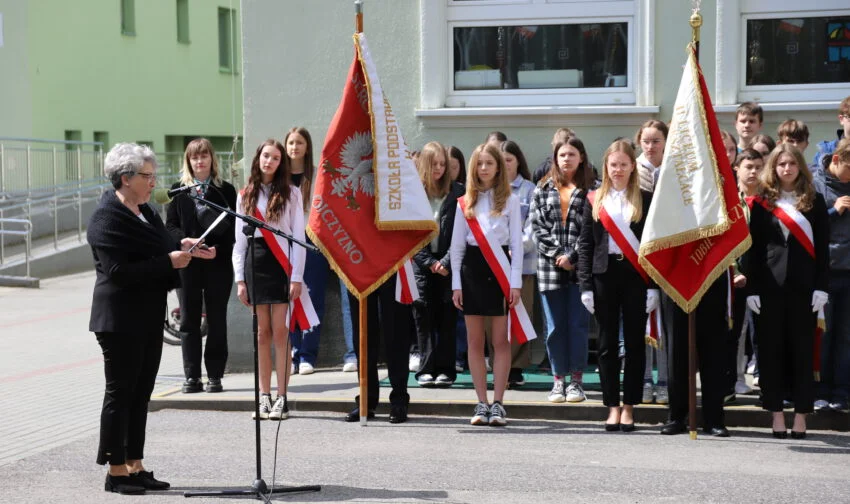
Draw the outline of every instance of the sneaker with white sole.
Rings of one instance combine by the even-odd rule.
[[[489,423],[490,407],[484,402],[480,402],[476,405],[473,416],[469,422],[473,425],[488,425]]]
[[[586,396],[581,384],[577,382],[573,381],[567,386],[566,393],[566,401],[572,403],[582,402],[586,400]]]
[[[271,411],[271,394],[261,394],[259,402],[259,418],[262,420],[268,419]],[[257,419],[257,410],[252,414],[252,418]]]
[[[753,381],[753,386],[759,387],[760,386],[759,383],[760,383],[759,376],[754,376]]]
[[[425,373],[421,375],[417,378],[417,383],[422,387],[433,387],[435,384],[435,380],[432,374]]]
[[[669,394],[667,386],[656,386],[656,403],[662,405],[669,404]]]
[[[436,377],[434,381],[436,386],[441,387],[448,387],[453,385],[454,381],[448,375],[441,373]]]
[[[411,353],[409,357],[409,372],[418,372],[420,368],[421,362],[421,357],[419,353]]]
[[[751,393],[753,389],[744,381],[738,380],[735,385],[735,394],[747,394]]]
[[[355,372],[358,370],[358,366],[356,362],[345,362],[343,366],[342,371],[345,372]]]
[[[289,413],[285,398],[284,396],[278,396],[268,416],[268,420],[282,420],[287,419]]]
[[[830,404],[828,401],[821,399],[814,401],[814,411],[830,410]]]
[[[305,362],[301,362],[299,365],[298,369],[298,373],[301,375],[306,375],[313,374],[314,372],[314,366],[309,363]]]
[[[548,396],[548,400],[553,403],[562,403],[566,401],[565,385],[563,380],[558,380],[556,379],[553,384],[553,387]]]
[[[645,382],[643,386],[642,397],[642,404],[649,404],[653,403],[654,399],[654,385],[650,382]]]
[[[495,401],[490,407],[489,416],[489,425],[498,427],[507,425],[506,411],[500,402]]]

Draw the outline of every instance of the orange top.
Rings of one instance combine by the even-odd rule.
[[[569,209],[569,203],[571,195],[574,189],[568,186],[563,186],[558,189],[560,197],[561,211],[561,221],[565,226],[567,218]]]

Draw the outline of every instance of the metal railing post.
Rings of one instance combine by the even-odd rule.
[[[25,255],[26,271],[26,275],[28,278],[31,277],[31,270],[30,261],[32,249],[32,242],[31,244],[32,236],[32,224],[31,219],[25,226],[27,232],[26,237],[26,251]]]
[[[6,175],[5,150],[4,145],[0,142],[0,192],[5,194],[6,188]]]
[[[27,218],[31,218],[32,208],[31,209],[32,191],[32,181],[31,158],[31,149],[30,145],[27,145],[26,152],[27,178]]]
[[[0,265],[5,264],[5,230],[4,209],[0,208]]]
[[[57,185],[57,180],[58,176],[57,171],[57,151],[55,145],[52,150],[53,174],[53,195],[54,231],[54,248],[58,251],[58,208]]]
[[[78,200],[78,241],[82,242],[82,175],[81,152],[81,146],[79,145],[77,146],[78,190],[77,194]]]

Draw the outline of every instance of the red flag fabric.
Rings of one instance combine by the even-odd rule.
[[[307,233],[328,259],[330,264],[354,295],[362,299],[382,284],[438,232],[424,189],[405,143],[393,110],[384,95],[363,33],[354,35],[355,55],[346,80],[341,102],[329,128],[322,152],[312,201]]]
[[[639,260],[653,280],[686,312],[694,310],[707,289],[752,243],[731,167],[727,157],[705,81],[691,45],[673,114],[664,158],[642,237]]]

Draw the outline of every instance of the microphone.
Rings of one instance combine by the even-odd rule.
[[[183,186],[173,189],[167,191],[168,198],[172,198],[175,196],[186,192],[203,184],[194,184],[187,186]]]
[[[169,203],[172,199],[170,195],[170,191],[163,188],[156,188],[153,194],[153,198],[157,203],[162,204]]]

